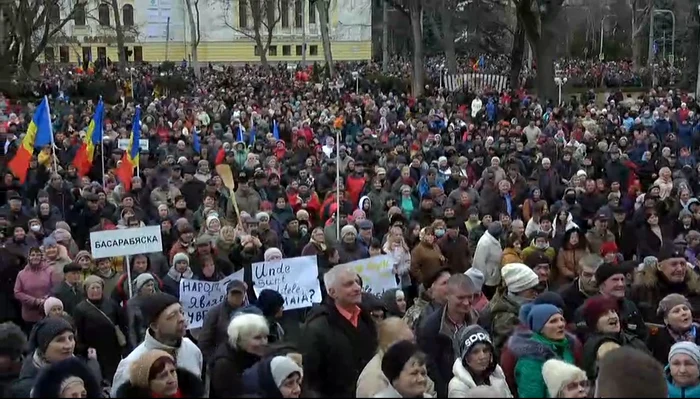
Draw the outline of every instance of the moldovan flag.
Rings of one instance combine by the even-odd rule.
[[[95,145],[102,143],[103,131],[104,102],[100,99],[91,122],[90,123],[83,143],[73,160],[73,164],[76,168],[80,176],[86,175],[91,169],[94,157]]]
[[[46,95],[36,110],[21,144],[18,149],[16,154],[8,164],[9,168],[22,184],[25,182],[30,161],[34,152],[34,148],[41,148],[53,142],[53,134],[50,115],[50,110]]]
[[[141,111],[140,107],[137,107],[134,116],[132,126],[132,132],[130,138],[129,144],[118,168],[116,174],[127,191],[130,191],[131,184],[131,180],[133,176],[133,169],[139,165],[140,141],[141,123],[140,119]]]

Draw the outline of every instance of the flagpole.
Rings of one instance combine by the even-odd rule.
[[[48,99],[46,95],[44,96],[44,100],[46,103],[46,112],[48,117],[50,134],[52,151],[53,155],[54,173],[58,173],[58,168],[56,152],[56,148],[53,130],[53,127],[51,123],[51,117]]]
[[[102,181],[103,189],[106,189],[105,157],[104,146],[104,119],[103,115],[100,115],[100,128],[102,133],[100,143],[101,147],[100,158],[101,156],[102,176]],[[98,109],[99,107],[99,102],[102,102],[102,98],[100,95],[100,99],[98,103]]]
[[[340,146],[340,140],[341,136],[339,128],[336,131],[336,193],[336,201],[337,207],[336,212],[336,236],[337,242],[340,242],[340,215],[341,207],[339,196],[340,198],[340,169],[339,164],[340,160],[339,156]]]

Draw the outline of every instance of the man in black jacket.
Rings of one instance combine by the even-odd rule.
[[[570,323],[574,323],[574,314],[583,304],[588,297],[598,294],[598,288],[595,279],[595,273],[599,266],[603,264],[603,260],[600,256],[593,254],[589,254],[579,260],[579,272],[577,277],[572,283],[561,288],[560,293],[565,304],[564,313],[565,320]]]
[[[354,397],[357,380],[361,372],[374,355],[377,348],[377,337],[375,325],[369,313],[360,308],[362,292],[357,273],[352,268],[344,266],[336,266],[324,275],[324,282],[328,295],[326,302],[312,309],[303,328],[302,352],[304,361],[305,380],[313,391],[323,397]]]
[[[233,280],[228,283],[226,300],[214,307],[205,315],[201,331],[200,332],[198,345],[207,364],[211,361],[217,346],[228,339],[227,328],[234,312],[242,306],[245,300],[245,294],[247,290],[247,286],[243,281],[237,280]]]
[[[82,268],[80,265],[71,262],[63,267],[64,276],[64,280],[53,288],[53,296],[59,299],[63,303],[64,311],[72,316],[75,308],[85,297],[84,293],[80,284]]]

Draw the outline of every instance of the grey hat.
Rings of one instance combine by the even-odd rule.
[[[479,270],[473,267],[463,273],[471,280],[477,291],[481,291],[485,281],[485,277],[483,273]]]
[[[693,342],[683,341],[675,344],[671,347],[669,352],[668,359],[669,364],[674,355],[680,354],[684,354],[690,356],[696,364],[696,365],[700,366],[700,348]]]
[[[665,318],[670,311],[676,306],[681,305],[686,305],[689,309],[693,309],[688,299],[684,296],[680,294],[674,293],[666,296],[660,301],[657,310],[658,315]]]
[[[39,350],[40,353],[44,354],[52,340],[61,334],[67,331],[73,332],[74,330],[70,322],[62,317],[47,317],[38,322],[30,338],[32,349]]]
[[[495,238],[499,238],[503,231],[503,228],[500,222],[493,222],[489,225],[488,229],[488,233]]]
[[[150,282],[155,282],[155,278],[149,273],[143,273],[136,277],[134,281],[134,287],[135,293],[139,293],[142,288],[147,284]]]

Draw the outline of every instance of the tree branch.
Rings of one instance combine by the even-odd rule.
[[[411,19],[410,17],[410,13],[403,5],[399,4],[397,0],[383,0],[385,1],[391,6],[402,14],[409,22],[409,24]]]

